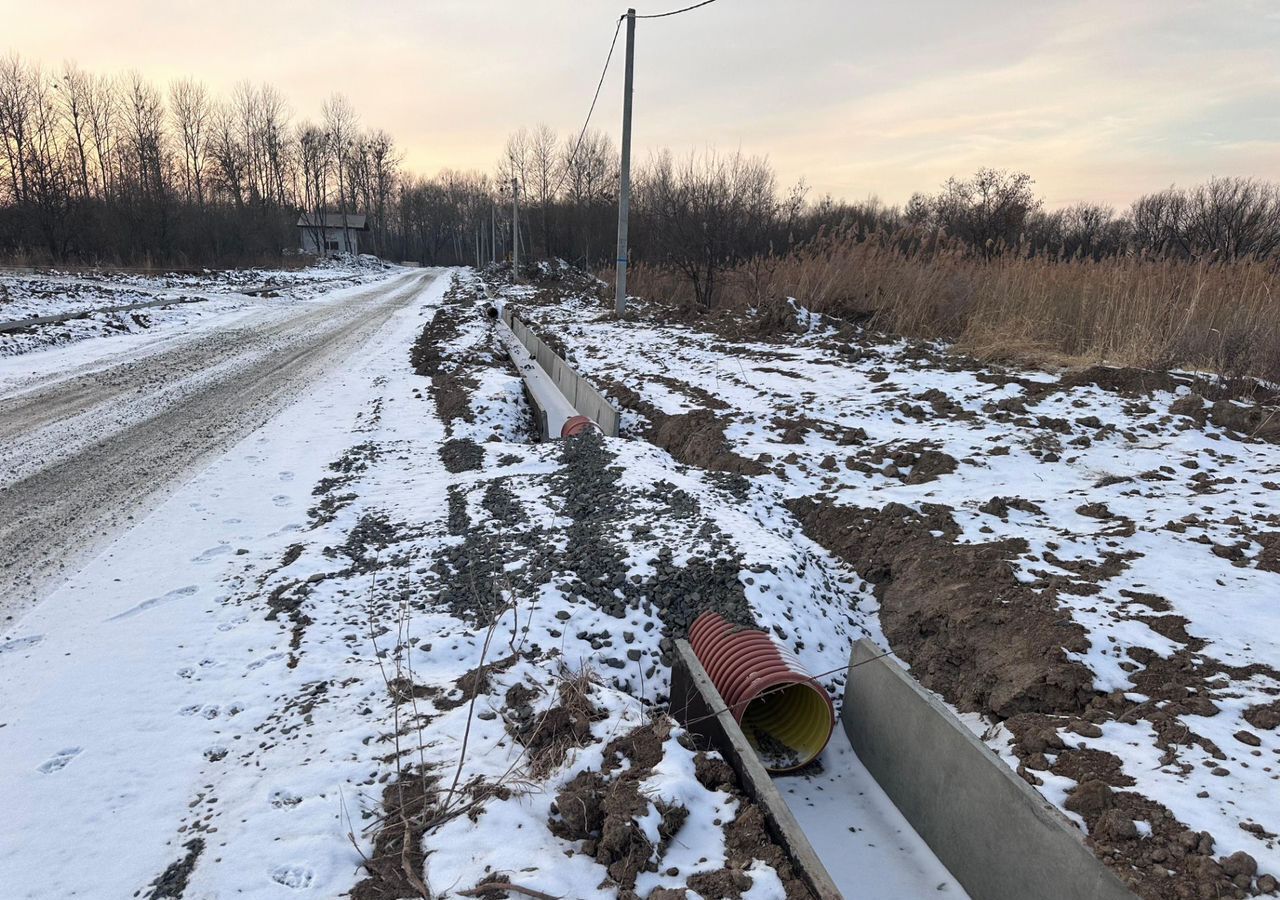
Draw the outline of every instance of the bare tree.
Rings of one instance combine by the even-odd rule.
[[[334,93],[324,104],[322,110],[338,182],[338,195],[339,211],[342,216],[345,248],[350,246],[350,236],[347,224],[347,216],[349,211],[348,176],[350,159],[358,132],[358,118],[353,108],[344,95]]]
[[[531,132],[529,140],[529,160],[527,193],[535,203],[539,215],[544,256],[548,258],[552,256],[551,227],[550,222],[551,210],[560,181],[561,159],[558,150],[558,140],[554,131],[547,125],[541,123]]]
[[[638,176],[635,191],[636,203],[648,245],[644,251],[659,261],[673,266],[688,279],[698,304],[705,309],[714,306],[719,275],[746,258],[768,251],[770,237],[775,231],[782,207],[777,197],[775,174],[765,159],[736,153],[725,157],[710,151],[704,154],[693,154],[678,166],[669,152],[660,153]]]
[[[0,61],[0,141],[3,145],[5,167],[10,190],[11,202],[20,204],[26,201],[28,192],[28,166],[31,122],[36,101],[30,73],[17,54],[11,54]]]
[[[170,85],[170,110],[182,144],[183,176],[184,197],[188,203],[194,203],[201,207],[205,206],[204,174],[212,112],[211,102],[207,91],[203,85],[190,79],[182,79]]]

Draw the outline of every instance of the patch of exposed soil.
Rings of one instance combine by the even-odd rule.
[[[1010,509],[1034,515],[1044,515],[1043,509],[1031,501],[1018,497],[1008,497],[996,496],[979,507],[980,511],[1002,519],[1007,519]]]
[[[530,705],[531,692],[519,683],[507,691],[508,729],[526,749],[530,760],[530,769],[535,776],[544,777],[563,763],[570,749],[583,746],[591,741],[591,723],[606,716],[590,699],[590,683],[585,676],[562,679],[559,688],[559,702],[544,712],[535,714]]]
[[[609,877],[617,886],[620,898],[635,897],[634,886],[638,874],[657,870],[668,845],[688,816],[686,808],[659,800],[650,800],[640,789],[640,783],[650,776],[653,768],[663,757],[663,738],[655,734],[655,725],[646,725],[612,741],[605,749],[605,762],[600,772],[584,771],[574,778],[557,794],[549,826],[552,833],[568,841],[581,842],[580,849],[605,867]],[[656,846],[651,843],[637,820],[647,816],[651,807],[659,814],[659,842]],[[625,757],[630,765],[621,771],[620,757]]]
[[[436,708],[443,711],[455,709],[469,702],[478,696],[490,693],[492,689],[491,676],[495,673],[501,673],[510,668],[519,658],[513,653],[506,657],[479,666],[463,674],[456,680],[455,685],[458,692],[458,696],[437,696],[434,701]]]
[[[879,510],[837,506],[828,500],[797,499],[787,504],[811,538],[845,560],[876,586],[884,631],[896,653],[909,663],[916,679],[966,710],[976,710],[1005,717],[1028,711],[1081,712],[1094,695],[1091,670],[1067,656],[1067,651],[1082,653],[1089,648],[1085,632],[1049,598],[1016,580],[1010,561],[1025,551],[1022,541],[1011,540],[980,544],[954,544],[957,528],[946,507],[932,507],[923,515],[896,503]]]
[[[701,784],[711,790],[723,790],[738,799],[738,814],[726,829],[726,868],[697,881],[690,879],[689,886],[705,896],[737,897],[752,885],[744,871],[755,858],[764,861],[777,872],[783,884],[787,900],[811,900],[813,893],[794,867],[784,850],[775,843],[769,833],[763,813],[741,790],[734,770],[722,759],[700,751],[695,757],[695,774]],[[713,888],[732,889],[722,894],[710,892]]]
[[[579,842],[579,849],[606,867],[610,879],[617,885],[619,897],[635,900],[635,878],[642,872],[658,871],[669,842],[677,839],[688,813],[683,807],[649,799],[638,788],[663,758],[663,746],[670,725],[662,721],[637,728],[607,745],[601,770],[582,772],[557,794],[549,825],[551,831],[565,840]],[[709,789],[727,791],[739,800],[737,817],[725,826],[727,865],[722,869],[688,877],[687,887],[706,897],[738,898],[752,887],[752,880],[745,870],[757,859],[775,868],[786,887],[788,900],[809,900],[812,895],[794,870],[785,852],[771,840],[759,809],[741,792],[732,769],[721,760],[700,752],[694,757],[698,780]],[[650,814],[651,809],[659,814],[659,844],[652,845],[636,821]],[[681,897],[680,889],[666,889],[649,897]]]
[[[383,816],[375,834],[372,854],[362,863],[367,875],[350,892],[351,900],[400,900],[404,898],[429,896],[420,874],[424,867],[423,835],[427,824],[437,809],[436,777],[429,774],[406,772],[385,786],[383,793]]]
[[[645,416],[652,424],[645,436],[652,443],[664,449],[680,462],[707,470],[757,476],[766,471],[761,463],[740,456],[734,452],[724,433],[724,426],[712,408],[701,408],[684,414],[668,415],[641,398],[637,392],[620,383],[609,381],[606,386],[608,392],[624,406]]]

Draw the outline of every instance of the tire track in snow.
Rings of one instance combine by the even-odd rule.
[[[17,617],[154,505],[192,469],[260,426],[323,372],[354,352],[432,280],[426,273],[412,273],[335,302],[318,304],[257,331],[237,326],[203,333],[178,348],[36,389],[3,404],[6,443],[22,447],[6,461],[11,472],[0,485],[0,545],[7,549],[0,571],[0,615]],[[67,432],[63,441],[92,440],[50,463],[52,430]],[[52,421],[48,409],[68,418]]]

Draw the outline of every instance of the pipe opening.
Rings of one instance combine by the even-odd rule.
[[[485,307],[485,314],[487,318],[496,320],[500,315],[496,306],[490,305]]]
[[[829,740],[833,725],[830,706],[823,694],[809,683],[795,683],[779,690],[774,689],[750,701],[744,711],[741,720],[742,732],[755,749],[766,769],[771,772],[784,772],[804,767],[820,754]]]

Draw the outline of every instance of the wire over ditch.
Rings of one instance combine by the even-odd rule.
[[[599,98],[612,58],[623,21],[628,17],[624,12],[617,20],[605,63],[600,76],[587,114],[575,145],[563,169],[554,193],[558,192],[577,158]],[[635,19],[654,19],[667,17],[697,9],[715,2],[715,0],[704,0],[703,1],[683,8],[656,14],[636,14]]]
[[[679,9],[657,14],[648,14],[642,15],[638,13],[635,17],[638,19],[651,19],[668,17],[691,11],[715,2],[715,0],[703,0],[701,2]]]
[[[580,150],[609,68],[622,23],[627,18],[625,14],[618,18],[607,56],[587,114],[572,152],[562,168],[560,178],[552,194],[558,193],[564,182],[570,172]]]

